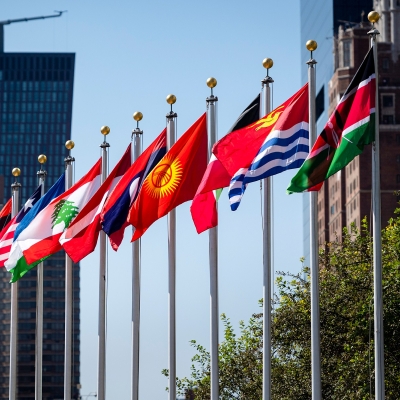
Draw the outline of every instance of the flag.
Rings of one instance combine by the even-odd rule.
[[[131,166],[115,187],[106,201],[101,213],[102,228],[109,237],[112,248],[116,251],[121,243],[123,239],[125,229],[129,224],[127,220],[129,209],[135,200],[141,188],[143,181],[151,171],[165,155],[166,151],[166,128],[162,132]]]
[[[292,179],[288,189],[288,193],[319,190],[325,180],[343,168],[362,152],[365,145],[372,143],[375,136],[375,97],[376,89],[375,72],[372,47],[342,97],[314,145],[308,157],[298,172]]]
[[[6,231],[5,227],[7,226],[10,221],[11,217],[12,202],[12,198],[10,198],[0,211],[0,240]]]
[[[10,253],[14,237],[15,231],[17,227],[21,221],[25,216],[31,210],[34,205],[40,198],[42,185],[39,185],[34,192],[26,202],[24,206],[15,217],[11,220],[7,230],[3,235],[0,241],[0,267],[4,267],[6,261],[8,260]]]
[[[131,145],[130,143],[121,159],[114,168],[100,188],[78,214],[74,220],[64,232],[60,238],[60,242],[64,249],[74,262],[78,262],[89,254],[95,249],[101,228],[100,213],[107,198],[108,194],[115,186],[131,165]]]
[[[53,200],[40,212],[24,231],[19,235],[18,240],[19,245],[29,265],[62,249],[59,240],[63,232],[70,224],[79,212],[84,206],[93,196],[100,186],[101,164],[101,157],[87,174],[83,177],[74,185],[64,193]]]
[[[231,176],[225,169],[219,160],[213,155],[211,155],[210,161],[194,198],[190,209],[193,221],[197,231],[199,233],[218,225],[217,202],[221,194],[223,188],[229,186]],[[259,120],[260,110],[260,93],[240,115],[238,119],[227,133],[233,132]]]
[[[17,240],[19,236],[41,210],[45,208],[52,200],[62,194],[65,189],[65,174],[62,174],[55,184],[51,187],[47,193],[36,202],[29,212],[27,212],[17,226],[14,232],[14,240],[12,244],[10,254],[8,259],[5,263],[7,270],[12,273],[12,277],[11,282],[15,282],[24,275],[31,269],[37,265],[41,260],[38,261],[29,265],[27,263]]]
[[[300,167],[308,155],[308,86],[307,84],[290,98],[270,113],[256,122],[240,130],[231,133],[217,142],[213,149],[213,153],[231,175],[229,195],[232,210],[237,210],[246,188],[247,184],[279,173],[289,169]]]
[[[203,114],[182,136],[171,148],[159,163],[154,168],[143,182],[143,186],[136,200],[129,211],[128,220],[136,229],[132,239],[133,241],[141,237],[146,230],[157,220],[179,205],[193,198],[200,183],[207,166],[207,141],[206,114]]]

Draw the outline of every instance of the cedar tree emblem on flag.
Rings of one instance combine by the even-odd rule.
[[[76,207],[73,202],[63,199],[54,206],[54,210],[52,214],[52,229],[56,225],[63,222],[64,224],[64,229],[66,229],[78,213],[80,208]]]

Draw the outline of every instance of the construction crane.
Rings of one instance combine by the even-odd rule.
[[[14,19],[2,21],[0,21],[0,53],[4,53],[4,26],[7,25],[14,23],[21,22],[28,22],[34,20],[53,18],[61,17],[61,16],[65,11],[55,11],[56,14],[52,15],[34,17],[26,18]]]

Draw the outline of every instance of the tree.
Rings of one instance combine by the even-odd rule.
[[[372,241],[366,219],[359,233],[353,225],[349,233],[345,228],[342,242],[331,242],[319,253],[320,279],[322,399],[371,399],[374,392],[374,347]],[[278,294],[272,314],[272,394],[274,399],[285,400],[307,400],[311,398],[311,381],[310,288],[309,279],[303,280],[303,274],[293,275],[281,273],[277,280]],[[224,325],[224,339],[219,348],[220,382],[220,400],[234,399],[259,400],[262,395],[262,314],[254,314],[247,324],[240,322],[240,335],[236,335],[228,318],[223,314],[221,318]],[[384,317],[386,399],[400,399],[400,217],[392,219],[382,233]],[[195,341],[191,341],[198,353],[192,358],[191,376],[177,380],[178,391],[182,394],[192,389],[196,400],[210,399],[210,356],[206,349]],[[307,275],[309,269],[303,268]]]

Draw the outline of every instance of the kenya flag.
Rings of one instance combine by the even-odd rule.
[[[327,179],[350,163],[354,158],[363,152],[364,146],[373,142],[375,137],[375,101],[376,85],[373,52],[371,48],[333,113],[330,117],[323,131],[316,141],[307,158],[297,173],[293,178],[287,190],[288,193],[308,191],[317,191],[321,188],[323,181]]]

